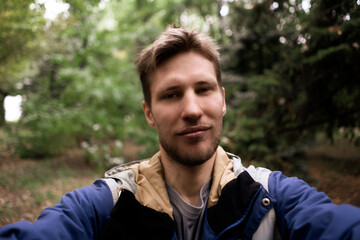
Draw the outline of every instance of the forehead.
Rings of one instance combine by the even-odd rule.
[[[170,84],[190,84],[194,83],[198,81],[204,81],[217,82],[216,74],[214,66],[212,62],[202,55],[196,52],[184,52],[176,55],[164,62],[153,71],[150,75],[150,88],[151,92],[162,87],[165,87]]]

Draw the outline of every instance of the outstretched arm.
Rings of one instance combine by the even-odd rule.
[[[303,181],[296,178],[290,178],[286,177],[279,172],[274,172],[270,174],[269,183],[269,189],[270,193],[277,201],[274,208],[276,213],[278,228],[283,239],[354,239],[360,237],[360,209],[350,205],[339,205],[333,204],[327,195],[318,191],[308,185]]]
[[[26,221],[22,221],[4,226],[0,228],[0,239],[50,239],[54,240],[59,239],[94,239],[98,234],[104,222],[107,218],[113,206],[113,199],[111,191],[105,181],[101,180],[96,180],[92,186],[87,186],[69,193],[63,196],[62,200],[53,207],[48,208],[43,211],[37,221],[33,223]]]

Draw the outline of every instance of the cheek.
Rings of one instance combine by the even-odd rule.
[[[226,109],[225,111],[225,106],[222,99],[220,100],[219,98],[219,100],[215,102],[214,101],[212,105],[210,102],[206,105],[207,111],[209,114],[215,118],[221,118],[225,115]]]
[[[177,115],[176,117],[176,111],[175,113],[174,109],[165,109],[165,108],[161,110],[163,111],[158,111],[154,113],[154,119],[159,130],[160,129],[166,129],[170,127],[176,119],[178,119]]]

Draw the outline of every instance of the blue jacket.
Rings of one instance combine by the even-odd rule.
[[[286,177],[280,172],[271,172],[267,169],[250,167],[244,169],[239,158],[225,152],[219,147],[214,170],[208,205],[204,222],[202,239],[274,239],[274,234],[278,233],[281,239],[360,239],[360,209],[349,205],[336,205],[323,193],[318,192],[299,179]],[[155,155],[151,160],[126,166],[117,167],[107,172],[106,179],[98,180],[92,185],[74,191],[65,195],[60,202],[53,207],[45,209],[37,220],[33,223],[26,221],[17,222],[0,228],[0,239],[155,239],[176,239],[175,227],[171,213],[171,208],[163,183],[160,163]]]

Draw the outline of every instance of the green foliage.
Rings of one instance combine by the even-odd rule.
[[[101,1],[104,7],[100,7],[99,1],[76,1],[70,3],[69,16],[50,22],[43,26],[46,30],[41,41],[37,42],[41,47],[41,56],[30,65],[36,70],[26,72],[31,83],[20,90],[25,99],[23,106],[23,115],[12,131],[13,137],[12,145],[17,153],[23,157],[44,157],[58,154],[71,147],[82,146],[89,162],[93,162],[102,167],[106,167],[113,161],[127,161],[122,157],[123,149],[117,146],[131,139],[136,145],[146,146],[144,153],[136,153],[139,157],[143,157],[145,153],[154,153],[158,148],[156,132],[147,126],[141,106],[142,96],[140,85],[133,63],[139,49],[152,42],[167,25],[180,21],[180,15],[187,10],[185,5],[192,9],[191,17],[196,16],[198,23],[204,22],[205,15],[198,14],[197,5],[186,4],[181,1],[170,3],[166,1],[132,1]]]
[[[231,143],[227,147],[230,151],[241,153],[244,158],[251,159],[255,157],[262,159],[273,150],[271,142],[274,137],[276,125],[273,121],[279,105],[284,104],[276,96],[278,88],[281,87],[276,77],[270,72],[266,71],[265,75],[254,76],[246,80],[243,84],[235,86],[225,86],[227,90],[228,112],[225,118],[224,130]]]
[[[16,87],[16,83],[21,81],[20,79],[24,77],[21,73],[26,66],[30,58],[29,55],[36,54],[34,44],[35,41],[42,32],[41,27],[44,22],[41,16],[41,11],[32,11],[29,7],[33,1],[29,0],[21,1],[16,0],[12,1],[3,1],[0,6],[0,57],[0,126],[4,125],[5,122],[3,104],[6,96],[18,93]]]
[[[185,0],[170,1],[122,1],[118,0],[110,1],[70,1],[69,15],[63,14],[53,21],[38,20],[44,6],[38,4],[35,12],[28,7],[31,2],[8,1],[0,9],[0,13],[5,19],[0,25],[1,30],[14,40],[1,42],[0,48],[7,51],[0,53],[6,64],[0,64],[0,93],[5,96],[11,92],[24,95],[23,116],[19,122],[11,127],[12,137],[12,146],[21,157],[35,157],[55,155],[70,147],[81,146],[85,151],[88,162],[93,162],[103,168],[114,162],[125,161],[123,144],[130,140],[137,145],[143,146],[144,152],[135,152],[139,158],[147,157],[158,149],[156,132],[147,125],[141,107],[142,94],[133,62],[139,50],[151,43],[167,25],[176,23],[210,33],[222,47],[223,80],[226,91],[228,111],[225,117],[222,143],[226,148],[248,159],[266,160],[269,164],[279,164],[281,156],[289,155],[291,145],[297,150],[313,139],[318,132],[325,132],[330,139],[340,127],[344,135],[359,144],[359,130],[360,70],[356,65],[360,60],[360,16],[358,3],[350,0],[342,1],[324,0],[313,3],[306,13],[301,6],[301,1],[279,1],[275,2],[263,1],[250,2],[238,1],[217,2],[206,0],[193,2]],[[230,8],[227,16],[219,16],[219,10],[226,5]],[[24,14],[25,20],[15,17]]]
[[[342,128],[356,143],[360,142],[354,133],[359,129],[360,110],[356,103],[359,102],[360,74],[357,64],[360,56],[359,45],[359,5],[351,1],[321,1],[312,5],[307,15],[295,1],[279,1],[279,7],[273,10],[266,2],[260,3],[249,9],[235,2],[232,8],[231,20],[229,27],[232,33],[229,37],[230,44],[224,46],[224,70],[244,79],[235,84],[225,76],[224,80],[227,91],[227,100],[230,110],[225,123],[225,130],[229,137],[226,142],[230,149],[250,159],[269,159],[275,164],[279,156],[285,157],[291,152],[301,151],[302,146],[313,141],[317,132],[326,132],[330,139],[338,128]],[[295,147],[296,151],[292,151],[290,147]]]

